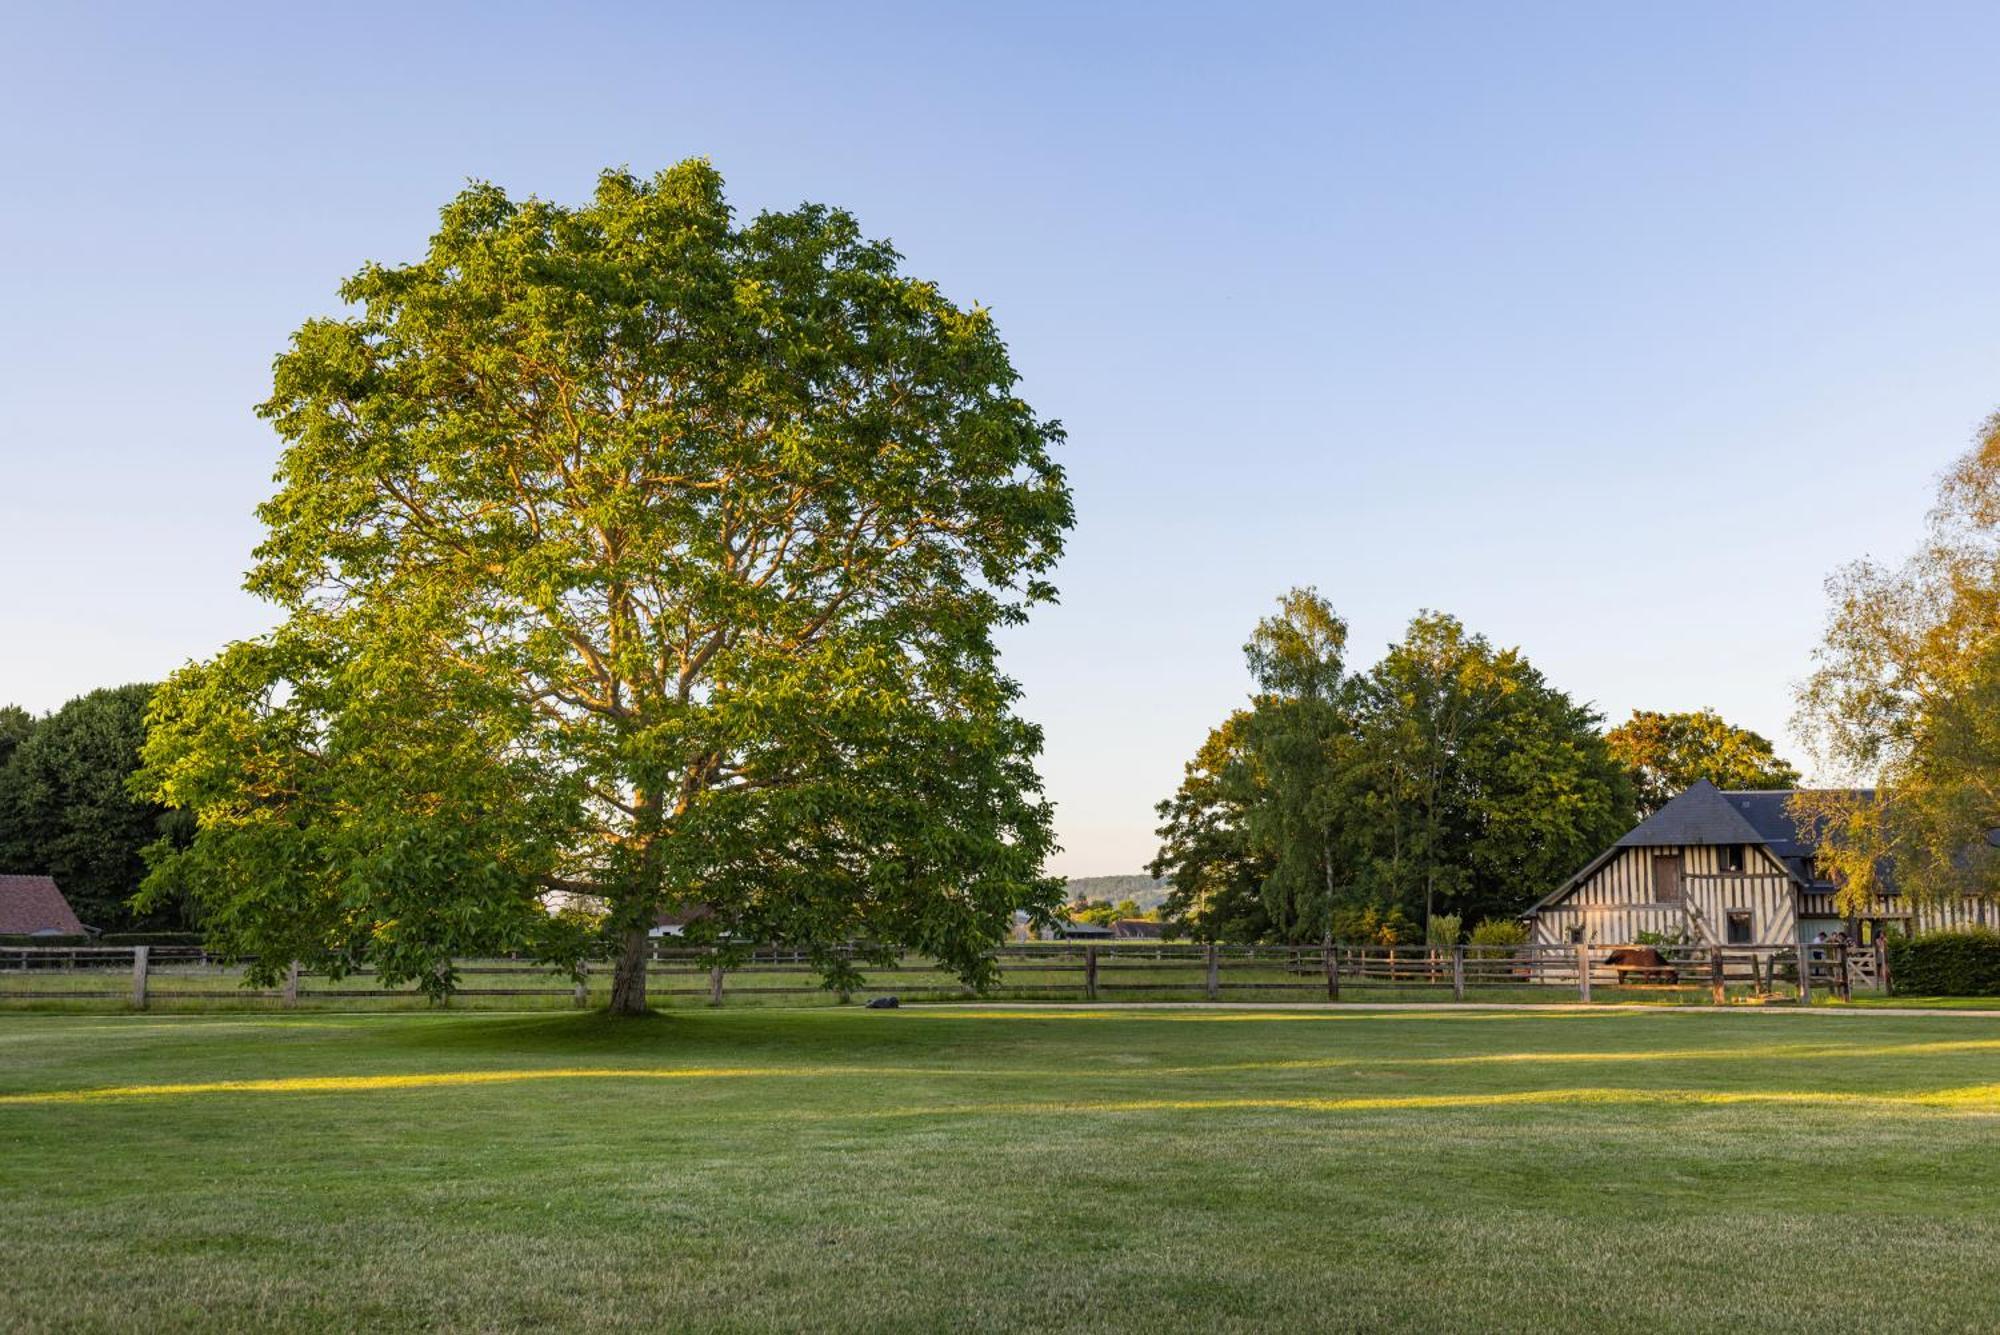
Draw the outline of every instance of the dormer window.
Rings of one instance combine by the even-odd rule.
[[[1718,870],[1725,873],[1741,873],[1744,868],[1745,846],[1741,844],[1725,844],[1717,847]]]

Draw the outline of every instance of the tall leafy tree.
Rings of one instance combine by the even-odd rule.
[[[1456,913],[1467,919],[1516,911],[1626,828],[1631,818],[1630,788],[1598,731],[1599,716],[1551,686],[1517,648],[1499,648],[1446,614],[1421,613],[1366,678],[1363,729],[1375,786],[1372,875],[1379,896],[1426,921],[1440,913]]]
[[[1160,848],[1149,868],[1151,876],[1169,878],[1173,885],[1162,908],[1162,917],[1202,941],[1260,941],[1273,934],[1264,899],[1264,885],[1272,870],[1272,856],[1252,842],[1247,815],[1264,797],[1263,784],[1247,743],[1251,712],[1239,709],[1210,733],[1185,770],[1183,780],[1173,796],[1158,804]]]
[[[3,769],[20,744],[25,741],[35,728],[36,720],[28,711],[17,705],[0,706],[0,769]]]
[[[164,857],[148,885],[193,887],[223,941],[270,961],[373,962],[386,974],[448,989],[454,954],[507,947],[567,960],[583,947],[578,917],[543,912],[550,891],[595,914],[617,943],[613,1010],[644,1009],[647,932],[659,910],[704,903],[711,940],[782,939],[805,946],[832,978],[848,973],[842,942],[919,948],[977,983],[1016,908],[1048,912],[1060,887],[1038,873],[1052,835],[1034,764],[1041,733],[1013,712],[1019,689],[1000,670],[992,634],[1044,600],[1073,510],[1054,450],[1061,430],[1031,411],[988,313],[953,305],[841,211],[818,206],[736,220],[713,168],[693,160],[648,179],[607,171],[591,203],[573,208],[476,185],[452,202],[421,261],[363,270],[341,288],[356,316],[308,322],[279,359],[266,415],[286,444],[250,587],[284,613],[278,630],[175,677],[160,694],[143,784],[199,818],[193,847]]]
[[[0,767],[0,871],[53,875],[82,922],[103,930],[186,927],[183,905],[169,897],[142,914],[129,905],[146,871],[142,852],[176,827],[161,805],[131,795],[126,784],[138,767],[152,685],[134,684],[94,691],[72,700],[28,729]],[[0,710],[0,730],[20,735],[19,721]]]
[[[1858,914],[1891,873],[1897,889],[1918,903],[1950,901],[1963,894],[2000,895],[2000,854],[1986,842],[1987,832],[2000,827],[2000,413],[1983,424],[1975,444],[1942,478],[1923,546],[1899,566],[1860,561],[1837,571],[1827,582],[1832,608],[1813,672],[1799,690],[1797,720],[1821,773],[1876,792],[1830,789],[1796,799],[1794,817],[1827,832],[1817,852],[1823,869],[1837,880],[1842,911]]]
[[[1347,877],[1341,808],[1355,727],[1344,660],[1348,625],[1313,588],[1295,588],[1281,598],[1278,613],[1259,622],[1243,653],[1257,691],[1244,725],[1244,741],[1262,786],[1261,799],[1246,808],[1247,834],[1270,863],[1263,885],[1265,911],[1275,931],[1289,941],[1324,936]]]
[[[1800,784],[1799,770],[1777,755],[1773,743],[1758,733],[1732,725],[1712,709],[1669,713],[1638,710],[1624,723],[1605,734],[1612,752],[1632,775],[1639,816],[1650,815],[1699,780],[1706,779],[1722,789],[1789,789]]]

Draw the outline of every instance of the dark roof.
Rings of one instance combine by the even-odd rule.
[[[85,931],[51,876],[0,874],[0,934],[29,934],[42,933],[81,934]]]
[[[1055,931],[1063,935],[1074,936],[1110,937],[1115,934],[1112,928],[1088,921],[1070,920],[1062,920],[1055,923]]]
[[[1673,799],[1617,841],[1615,848],[1633,847],[1750,844],[1765,842],[1762,835],[1711,781],[1703,779]]]
[[[1121,937],[1153,939],[1163,937],[1163,924],[1157,920],[1129,918],[1116,920],[1113,925],[1114,935]]]
[[[1724,798],[1755,830],[1759,839],[1777,856],[1788,859],[1802,859],[1810,856],[1817,842],[1818,829],[1807,832],[1813,837],[1802,837],[1789,809],[1789,802],[1802,790],[1754,790],[1725,792]],[[1872,801],[1875,792],[1868,789],[1848,790],[1849,795]]]

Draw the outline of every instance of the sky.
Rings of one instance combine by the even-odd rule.
[[[711,157],[744,214],[810,200],[845,206],[955,300],[992,309],[1037,411],[1063,421],[1079,520],[1057,579],[1063,600],[1005,638],[1005,661],[1047,737],[1043,766],[1068,875],[1138,872],[1153,852],[1154,811],[1209,728],[1247,696],[1240,645],[1288,586],[1315,585],[1350,622],[1355,665],[1371,663],[1419,609],[1448,610],[1605,714],[1712,707],[1790,747],[1791,694],[1823,625],[1825,575],[1852,558],[1898,556],[1916,540],[1936,476],[2000,399],[2000,7],[1828,4],[1178,6],[384,5],[280,7],[0,5],[0,699],[43,711],[96,686],[156,678],[271,624],[272,611],[240,591],[278,443],[251,411],[291,330],[339,309],[336,284],[366,262],[416,258],[442,205],[469,178],[568,202],[586,199],[599,169]]]

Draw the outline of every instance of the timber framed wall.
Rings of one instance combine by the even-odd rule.
[[[1582,942],[1593,945],[1630,944],[1642,933],[1657,934],[1671,940],[1685,933],[1695,944],[1726,945],[1729,913],[1750,913],[1750,945],[1793,945],[1798,934],[1795,885],[1781,864],[1757,844],[1744,845],[1742,872],[1724,872],[1721,847],[1707,845],[1626,847],[1559,900],[1536,913],[1532,940],[1543,945],[1571,943],[1580,931]],[[1654,859],[1674,856],[1680,860],[1680,899],[1663,901],[1656,891]]]

